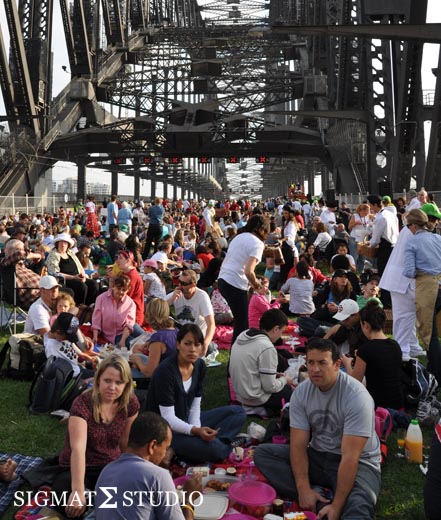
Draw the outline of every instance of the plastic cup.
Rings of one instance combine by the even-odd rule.
[[[274,435],[272,438],[272,443],[275,444],[285,444],[287,443],[287,439],[285,436],[281,435]]]

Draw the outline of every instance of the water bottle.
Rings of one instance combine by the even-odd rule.
[[[405,441],[405,455],[406,459],[410,462],[415,462],[421,464],[423,460],[423,438],[421,430],[417,419],[413,419],[408,428]]]

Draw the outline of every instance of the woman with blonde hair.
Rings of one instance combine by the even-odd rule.
[[[81,516],[87,504],[86,489],[94,489],[99,475],[104,466],[118,458],[126,447],[131,426],[138,414],[139,403],[133,392],[133,383],[128,363],[121,355],[113,354],[102,360],[95,375],[92,389],[78,396],[72,404],[64,446],[59,457],[60,470],[55,479],[52,489],[57,496],[68,496],[66,507],[60,505],[60,509],[68,518]]]
[[[165,300],[158,298],[153,298],[149,303],[146,310],[146,319],[149,324],[155,331],[147,344],[134,347],[130,360],[133,364],[133,368],[140,372],[131,371],[134,378],[142,377],[150,378],[160,362],[176,352],[176,347],[177,329],[175,328],[169,312],[169,306]]]
[[[358,254],[357,247],[357,243],[363,242],[365,238],[371,231],[371,227],[370,208],[368,204],[364,203],[358,205],[349,222],[348,227],[350,232],[349,251],[356,263],[356,270],[358,273],[362,273],[364,268],[364,263],[365,257]]]

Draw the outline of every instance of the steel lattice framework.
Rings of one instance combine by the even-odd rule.
[[[0,26],[0,80],[12,142],[1,158],[0,193],[31,192],[39,175],[58,159],[74,160],[79,166],[79,196],[84,195],[84,165],[116,170],[110,163],[117,156],[128,161],[117,169],[138,178],[149,178],[205,195],[220,195],[221,190],[269,196],[285,193],[286,185],[322,174],[325,189],[335,186],[337,191],[357,192],[406,189],[414,182],[429,189],[441,189],[440,167],[441,81],[438,67],[436,88],[430,104],[424,104],[421,77],[423,42],[441,42],[440,24],[426,24],[427,0],[217,0],[131,0],[59,0],[72,81],[56,98],[52,98],[52,68],[51,43],[53,28],[53,0],[4,0],[6,19]],[[432,123],[427,164],[425,155],[424,124],[429,119]],[[10,41],[9,56],[3,43],[3,32],[7,30]],[[265,165],[256,165],[255,157],[261,157]],[[224,161],[229,157],[235,160],[231,166]]]

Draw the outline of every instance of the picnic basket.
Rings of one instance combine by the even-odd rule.
[[[378,250],[378,246],[374,247],[370,247],[366,241],[361,242],[357,243],[357,251],[359,255],[370,258],[375,258],[377,255]]]

